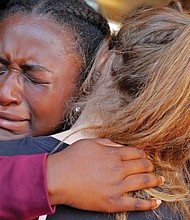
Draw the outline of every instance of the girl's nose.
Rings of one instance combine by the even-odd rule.
[[[1,78],[0,79],[0,105],[4,106],[13,105],[11,104],[16,105],[20,104],[22,100],[21,99],[21,86],[19,80],[19,76],[16,72],[12,71],[13,72],[9,72],[5,77]]]

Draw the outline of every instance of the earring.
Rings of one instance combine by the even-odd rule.
[[[100,70],[96,70],[95,74],[94,72],[93,80],[96,82],[100,76],[101,74]]]
[[[100,74],[100,70],[97,70],[95,74],[95,76],[96,74],[98,78],[99,77],[101,73]]]
[[[76,108],[75,106],[75,111],[78,115],[81,111],[81,107],[77,106]]]

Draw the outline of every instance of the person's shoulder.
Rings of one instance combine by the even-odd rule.
[[[50,136],[32,137],[30,137],[32,136],[21,139],[12,140],[4,141],[0,140],[0,156],[5,156],[24,155],[36,154],[45,153],[51,153],[54,149],[56,146],[60,144],[60,141]],[[63,143],[58,149],[56,152],[63,150],[64,148],[68,146],[68,145]]]
[[[116,214],[109,214],[97,212],[91,211],[82,210],[74,208],[64,205],[59,205],[56,207],[56,211],[55,214],[47,216],[46,220],[77,220],[75,219],[80,220],[116,220],[115,215]]]
[[[174,212],[172,208],[172,205],[169,206],[169,204],[167,205],[161,205],[158,209],[151,211],[137,211],[128,213],[128,217],[127,220],[161,220],[185,220],[183,216],[181,215],[180,211],[178,212]]]
[[[28,141],[34,145],[34,144],[38,147],[44,150],[45,152],[50,153],[54,150],[54,148],[58,146],[59,145],[58,149],[54,152],[58,152],[61,151],[67,147],[69,146],[69,145],[51,136],[42,136],[38,137],[28,137],[27,140]]]

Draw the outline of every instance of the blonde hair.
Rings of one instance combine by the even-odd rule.
[[[190,15],[182,10],[180,3],[174,2],[171,6],[154,9],[150,7],[138,8],[127,15],[123,22],[121,29],[115,37],[112,43],[114,46],[112,50],[114,54],[115,58],[109,70],[111,73],[111,79],[103,84],[93,92],[87,102],[93,111],[101,117],[101,126],[88,128],[91,132],[95,133],[97,137],[108,138],[118,143],[144,149],[148,154],[155,167],[155,173],[165,177],[166,181],[164,187],[146,190],[135,193],[144,198],[151,197],[155,197],[167,202],[172,202],[173,212],[180,211],[184,219],[189,219],[190,201],[190,110]]]

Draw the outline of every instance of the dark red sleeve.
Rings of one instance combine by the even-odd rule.
[[[35,218],[41,215],[54,213],[55,209],[51,207],[48,196],[46,182],[46,162],[47,154],[43,154],[33,155],[22,155],[9,157],[1,156],[0,159],[0,165],[1,169],[0,174],[0,219],[13,220],[26,220]]]

